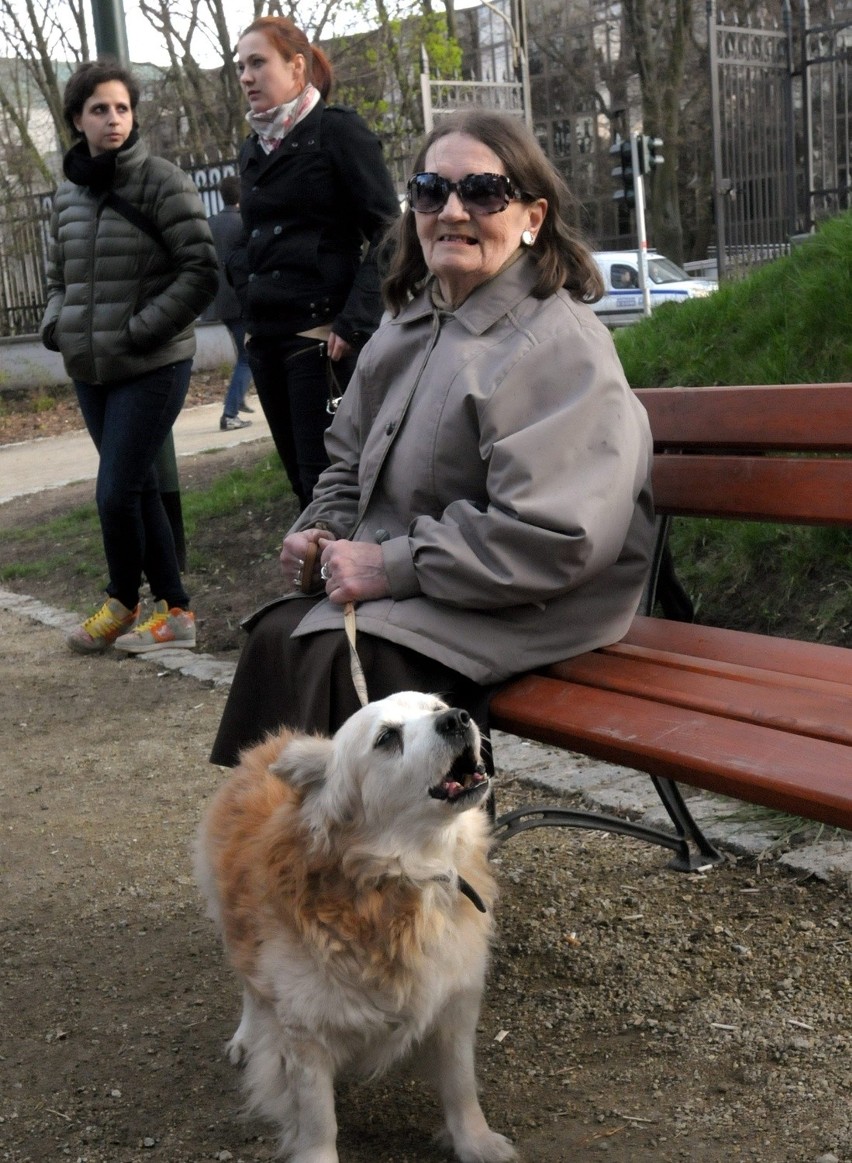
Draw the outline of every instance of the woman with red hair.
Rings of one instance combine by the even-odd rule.
[[[379,325],[382,308],[376,250],[387,225],[399,214],[399,202],[383,159],[381,142],[352,108],[326,104],[334,76],[328,58],[287,17],[268,16],[257,19],[242,33],[237,46],[237,71],[250,108],[246,118],[252,131],[241,152],[239,163],[244,240],[229,263],[229,274],[241,298],[250,340],[247,348],[256,388],[276,445],[301,508],[309,503],[315,482],[328,463],[323,437],[334,407],[351,374],[357,352]]]

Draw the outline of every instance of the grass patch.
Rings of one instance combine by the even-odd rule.
[[[786,256],[758,269],[740,282],[723,284],[715,295],[657,309],[650,318],[613,334],[629,382],[634,387],[771,384],[846,381],[852,368],[852,331],[847,322],[852,316],[852,213],[848,212],[823,224],[816,234]]]
[[[277,454],[273,453],[249,470],[237,469],[217,479],[205,490],[189,490],[183,494],[182,501],[185,529],[188,537],[192,536],[201,522],[243,511],[271,506],[293,495]]]
[[[86,504],[52,520],[16,529],[0,531],[0,544],[14,556],[15,547],[43,546],[37,558],[30,553],[0,567],[0,581],[5,582],[33,578],[44,578],[61,574],[67,577],[102,578],[105,571],[100,526],[95,504]],[[182,498],[185,532],[189,540],[202,525],[211,520],[241,513],[249,520],[254,512],[279,505],[282,500],[293,496],[276,453],[270,455],[250,469],[236,469],[218,478],[208,487],[184,492]]]
[[[693,599],[699,621],[733,629],[788,636],[846,646],[852,644],[852,530],[701,519],[678,519],[672,523],[670,543],[678,575]]]

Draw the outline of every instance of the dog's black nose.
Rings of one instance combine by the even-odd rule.
[[[438,733],[448,735],[465,733],[470,726],[471,718],[467,711],[457,708],[451,708],[439,716],[436,721],[436,729]]]

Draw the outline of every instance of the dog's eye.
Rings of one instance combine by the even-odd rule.
[[[399,728],[392,726],[384,726],[376,738],[375,743],[375,748],[397,747],[401,747],[401,734]]]

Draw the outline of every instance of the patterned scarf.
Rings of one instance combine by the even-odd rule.
[[[294,100],[260,113],[247,112],[246,119],[251,128],[255,132],[262,147],[267,154],[273,152],[297,123],[303,119],[315,106],[320,99],[320,93],[310,82]]]

